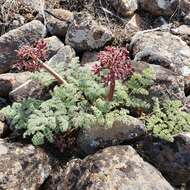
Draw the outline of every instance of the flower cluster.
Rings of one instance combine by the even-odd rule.
[[[109,93],[107,98],[110,102],[112,100],[115,88],[115,82],[116,80],[120,80],[124,81],[126,80],[133,74],[134,70],[130,62],[128,49],[124,48],[121,48],[113,47],[107,46],[104,51],[101,51],[98,55],[98,59],[100,60],[100,64],[99,65],[97,64],[93,66],[93,70],[94,74],[100,76],[105,85],[110,87]]]
[[[40,69],[41,67],[40,61],[46,61],[48,57],[48,47],[46,43],[42,38],[41,40],[37,41],[34,45],[30,46],[31,45],[25,45],[20,48],[17,52],[19,57],[19,61],[18,62],[15,66],[18,70],[23,71],[35,71]]]
[[[100,60],[100,64],[99,65],[97,64],[93,66],[93,68],[94,74],[95,74],[101,77],[103,81],[106,85],[110,85],[110,83],[112,83],[116,80],[124,80],[128,79],[128,77],[132,75],[134,69],[133,68],[129,60],[129,53],[126,48],[121,48],[107,46],[104,51],[101,51],[98,55],[98,59]]]

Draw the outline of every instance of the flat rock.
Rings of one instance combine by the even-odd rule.
[[[46,34],[46,29],[44,25],[39,21],[35,20],[32,21],[16,29],[12,30],[5,34],[0,37],[0,53],[1,51],[0,58],[0,73],[3,73],[7,71],[16,63],[18,59],[16,50],[17,50],[22,46],[29,43],[29,44],[32,43],[36,42],[38,39],[43,38]]]
[[[96,151],[105,147],[111,146],[118,145],[125,141],[134,141],[145,135],[145,127],[143,123],[139,120],[135,118],[131,117],[130,116],[127,123],[115,122],[111,128],[107,128],[104,126],[100,126],[89,128],[81,129],[78,136],[77,141],[77,142],[79,146],[86,154],[90,154],[96,152]]]
[[[187,71],[187,66],[189,65],[190,57],[190,47],[179,37],[172,34],[168,32],[160,31],[142,31],[144,32],[139,32],[134,36],[133,37],[130,46],[131,51],[135,60],[140,61],[144,61],[152,64],[156,64],[172,70],[177,73],[182,74],[180,75],[185,76]]]
[[[9,143],[1,139],[0,140],[0,189],[5,190],[34,190],[39,189],[40,185],[44,182],[50,173],[51,169],[51,167],[49,163],[49,158],[46,153],[39,149],[31,145],[27,145],[25,146],[18,143]]]
[[[12,73],[0,74],[0,97],[8,97],[9,93],[16,88],[24,83],[30,78],[31,74],[28,72],[23,72],[21,73]]]
[[[77,159],[71,160],[66,166],[66,170],[60,173],[60,176],[55,178],[51,180],[51,183],[47,183],[44,189],[49,190],[59,189],[64,190],[109,190],[113,189],[122,190],[138,190],[143,188],[143,190],[175,190],[163,177],[160,172],[148,163],[144,161],[136,152],[131,146],[119,146],[107,148],[93,155],[87,157],[83,160]]]
[[[71,46],[72,47],[77,51],[88,51],[97,49],[101,48],[105,46],[107,42],[111,41],[113,37],[111,31],[106,28],[105,27],[98,24],[93,19],[91,15],[83,12],[81,12],[75,14],[74,19],[71,23],[68,29],[66,36],[65,42],[66,44]]]

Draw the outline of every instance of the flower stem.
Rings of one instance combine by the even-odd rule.
[[[110,101],[112,101],[115,89],[115,80],[111,82],[108,96],[107,95],[107,100]]]
[[[55,71],[45,63],[41,62],[42,67],[50,73],[59,83],[60,84],[66,83],[65,82],[65,80]]]

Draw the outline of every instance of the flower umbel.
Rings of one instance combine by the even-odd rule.
[[[115,81],[118,80],[122,80],[122,81],[126,80],[132,75],[134,70],[130,62],[128,50],[126,48],[122,48],[112,47],[108,46],[102,51],[98,54],[98,59],[100,60],[100,64],[99,65],[97,64],[93,66],[93,70],[94,74],[100,76],[105,85],[110,87],[110,90],[107,98],[110,102],[113,98],[113,97],[115,86]]]
[[[48,46],[46,42],[42,39],[38,41],[33,45],[31,47],[30,45],[26,45],[22,47],[18,50],[19,61],[15,66],[18,70],[23,71],[28,71],[33,72],[38,71],[42,68],[43,68],[48,72],[61,84],[62,84],[65,82],[63,78],[54,70],[46,64],[47,58],[48,60]]]
[[[29,71],[33,72],[34,71],[38,71],[42,66],[40,61],[44,62],[47,60],[48,56],[48,47],[46,43],[45,43],[43,39],[37,41],[33,46],[27,45],[22,46],[18,51],[19,61],[16,65],[15,67],[19,70],[24,71]]]

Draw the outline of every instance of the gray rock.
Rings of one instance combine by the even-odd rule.
[[[140,9],[150,12],[152,15],[159,16],[169,16],[173,15],[176,9],[179,4],[178,0],[171,0],[173,1],[167,0],[138,0]]]
[[[118,146],[114,147],[107,148],[93,155],[87,157],[83,160],[76,159],[71,161],[66,165],[66,169],[64,172],[60,173],[60,177],[55,179],[60,179],[55,182],[51,179],[51,185],[48,181],[44,189],[49,190],[59,189],[60,190],[109,190],[113,189],[122,190],[141,190],[139,189],[148,190],[175,190],[163,177],[159,171],[149,164],[142,159],[131,146]]]
[[[155,74],[154,78],[154,82],[150,89],[149,94],[150,92],[150,100],[154,97],[158,97],[160,101],[160,102],[164,102],[170,99],[178,99],[182,101],[185,99],[185,95],[184,90],[185,86],[184,81],[184,77],[177,74],[172,71],[165,68],[159,65],[149,64],[145,62],[137,62],[133,61],[133,66],[136,72],[141,73],[146,69],[148,68],[152,68],[154,70]]]
[[[111,128],[107,128],[104,126],[100,126],[89,128],[81,129],[78,136],[77,141],[77,142],[79,146],[86,154],[90,154],[93,153],[102,148],[115,145],[118,145],[125,141],[129,141],[133,140],[134,141],[145,135],[145,128],[143,122],[135,118],[131,117],[129,117],[128,123],[115,122]]]
[[[42,185],[46,179],[49,175],[51,170],[50,161],[50,160],[46,153],[44,152],[40,149],[36,149],[31,145],[29,145],[25,146],[18,143],[11,144],[1,139],[0,140],[0,189],[13,190],[34,190],[39,189],[40,185]]]
[[[18,59],[16,50],[18,50],[21,46],[29,43],[33,43],[37,40],[44,37],[46,34],[46,28],[40,21],[34,20],[33,21],[22,26],[14,30],[12,30],[5,34],[0,37],[0,53],[1,51],[0,58],[0,73],[2,73],[8,71],[11,67],[13,65],[17,62]]]
[[[65,44],[69,45],[75,49],[77,51],[86,51],[98,49],[102,47],[113,38],[113,36],[111,32],[106,28],[98,24],[93,20],[92,16],[86,13],[82,12],[78,13],[76,13],[73,21],[70,25],[66,35]]]
[[[138,3],[137,0],[110,0],[108,1],[115,10],[121,15],[125,17],[133,15],[135,11],[136,11],[138,7]]]
[[[180,5],[179,3],[180,9],[184,12],[182,13],[189,14],[190,12],[190,1],[188,0],[180,0]]]
[[[9,93],[16,88],[24,83],[30,78],[31,74],[28,72],[24,72],[22,73],[12,73],[0,74],[0,97],[8,97]]]
[[[131,50],[135,60],[140,61],[145,61],[149,63],[154,64],[160,65],[170,69],[177,73],[181,74],[182,76],[186,76],[187,74],[187,70],[190,59],[190,47],[179,37],[172,34],[168,32],[160,31],[142,31],[144,32],[139,32],[133,37],[131,42],[130,47]]]
[[[62,66],[63,68],[70,63],[71,63],[72,60],[75,56],[76,58],[76,54],[74,50],[74,49],[69,46],[65,46],[61,48],[60,48],[58,52],[48,61],[48,65],[52,67],[53,68],[57,66],[60,66],[58,67]]]
[[[49,32],[53,35],[60,36],[58,37],[65,38],[69,25],[72,21],[74,18],[73,13],[67,10],[59,9],[53,9],[51,10],[46,10],[45,13],[47,24],[47,28]]]
[[[48,46],[48,58],[50,58],[56,54],[59,50],[59,49],[63,47],[65,45],[55,36],[51,36],[53,37],[45,38],[44,41],[46,42]]]
[[[128,31],[124,33],[126,33],[126,38],[130,40],[132,36],[134,36],[136,32],[142,31],[148,29],[150,26],[150,21],[147,19],[143,17],[142,17],[136,13],[137,14],[132,15],[134,16],[132,17],[131,18],[127,23],[125,27],[125,30]]]
[[[13,102],[19,102],[28,99],[30,96],[30,98],[43,99],[45,96],[45,87],[39,82],[31,79],[29,80],[28,80],[24,83],[10,92],[9,95],[9,99]]]
[[[182,25],[176,28],[172,28],[171,30],[171,34],[172,33],[179,36],[182,40],[186,42],[188,46],[189,45],[190,47],[190,26],[188,25]]]
[[[190,25],[190,13],[186,15],[184,19],[184,23],[188,25]]]
[[[149,160],[153,165],[161,171],[163,175],[167,177],[167,178],[173,185],[178,186],[182,184],[184,184],[190,181],[190,134],[188,133],[183,133],[176,135],[174,138],[174,142],[170,143],[162,141],[154,141],[150,139],[146,139],[143,143],[139,143],[137,147],[142,147],[138,150],[140,151],[142,156]]]

